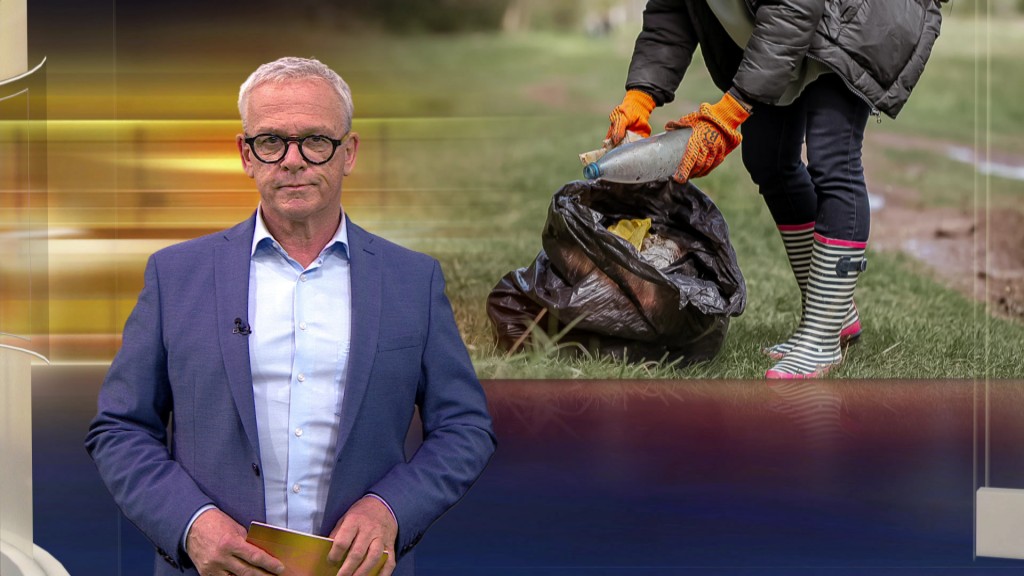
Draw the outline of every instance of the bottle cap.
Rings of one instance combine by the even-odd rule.
[[[600,166],[596,163],[591,163],[586,165],[584,169],[584,174],[585,178],[590,179],[598,179],[601,175],[601,171]]]

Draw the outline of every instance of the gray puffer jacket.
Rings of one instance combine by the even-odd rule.
[[[777,104],[806,56],[820,61],[843,77],[849,87],[874,108],[895,118],[921,76],[941,25],[940,0],[744,0],[756,19],[753,34],[744,51],[733,42],[708,6],[708,0],[649,0],[645,10],[643,30],[637,38],[625,88],[645,90],[660,104],[671,102],[699,44],[713,81],[723,92],[733,87],[754,102]]]

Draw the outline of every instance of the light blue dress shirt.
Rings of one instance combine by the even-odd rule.
[[[250,362],[268,523],[308,533],[316,532],[322,520],[335,461],[340,415],[344,397],[351,333],[351,290],[347,232],[344,214],[335,235],[306,269],[289,256],[268,231],[259,208],[257,214],[251,257],[248,308]]]
[[[341,409],[343,403],[351,339],[351,279],[346,218],[344,213],[335,234],[316,259],[305,269],[285,252],[266,227],[260,206],[257,211],[250,263],[248,310],[250,362],[268,523],[314,534],[322,519],[335,462]],[[202,513],[217,506],[207,505],[194,512],[182,537],[182,548],[187,551],[187,538],[193,524]],[[396,518],[389,504],[376,494],[366,494],[380,501]]]

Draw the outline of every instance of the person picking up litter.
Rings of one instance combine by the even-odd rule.
[[[702,103],[697,110],[665,125],[666,131],[688,127],[694,130],[673,177],[679,183],[708,174],[743,140],[742,160],[773,217],[801,293],[802,309],[800,324],[788,340],[762,350],[777,363],[765,373],[768,378],[820,378],[842,361],[842,345],[860,338],[861,322],[852,296],[859,276],[866,268],[865,251],[869,234],[870,214],[862,161],[862,147],[867,118],[882,112],[895,119],[918,82],[941,26],[940,0],[702,0],[694,1],[648,0],[629,68],[624,99],[612,112],[606,139],[617,146],[629,131],[650,136],[649,116],[654,108],[671,102],[698,46],[713,81],[724,94],[716,104]],[[801,157],[806,144],[807,162]]]

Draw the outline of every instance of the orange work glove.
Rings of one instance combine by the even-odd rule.
[[[651,127],[649,123],[650,114],[655,107],[655,100],[648,94],[639,90],[628,90],[621,104],[614,108],[609,117],[610,121],[610,127],[607,133],[606,138],[613,147],[618,145],[625,137],[628,130],[646,137],[651,135]]]
[[[722,162],[728,154],[738,146],[743,138],[737,128],[751,115],[742,105],[727,92],[720,101],[713,105],[706,103],[701,104],[698,110],[664,126],[667,131],[687,127],[692,128],[692,133],[685,153],[672,178],[679,183],[684,183],[691,178],[705,176]]]

